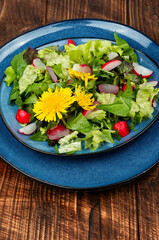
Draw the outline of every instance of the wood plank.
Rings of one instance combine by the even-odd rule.
[[[100,1],[92,0],[88,0],[87,9],[87,15],[85,15],[89,18],[96,18],[108,20],[114,21],[127,24],[127,0],[114,0],[116,1],[108,0]]]
[[[15,0],[13,1],[7,0],[3,1],[1,1],[0,6],[0,28],[1,32],[0,37],[0,45],[1,45],[15,37],[16,37],[21,34],[34,28],[41,26],[45,24],[45,19],[46,7],[45,9],[46,4],[46,0],[40,0],[36,1],[36,0],[29,1],[21,0],[22,1]]]
[[[113,189],[110,191],[102,192],[101,199],[101,208],[100,206],[101,212],[101,217],[102,235],[102,239],[120,239],[124,240],[131,239],[138,239],[138,225],[137,221],[136,202],[135,187],[135,183],[131,183],[121,187]]]
[[[118,21],[126,24],[128,16],[127,15],[127,0],[118,0],[113,1],[109,0],[100,1],[92,0],[78,0],[80,1],[73,0],[63,1],[65,0],[57,1],[59,0],[51,1],[53,0],[48,0],[47,5],[47,13],[46,22],[49,23],[68,19],[85,18],[96,18],[109,20],[114,21]]]
[[[159,196],[158,198],[159,190],[159,165],[158,163],[158,167],[154,168],[151,172],[137,182],[137,205],[138,213],[139,229],[139,233],[140,239],[151,240],[155,240],[159,239]]]
[[[72,0],[57,0],[51,1],[53,0],[48,0],[47,3],[47,10],[46,23],[51,23],[57,21],[59,21],[68,19],[81,18],[86,18],[88,0],[78,0],[80,1]]]
[[[130,26],[131,26],[142,32],[151,38],[159,44],[159,1],[157,0],[136,0],[132,1],[129,1],[129,20]]]
[[[2,174],[2,178],[0,178],[0,186],[2,186],[0,193],[0,239],[23,239],[27,239],[28,232],[28,228],[30,209],[30,196],[31,198],[30,192],[32,185],[32,181],[23,175],[18,173],[17,171],[10,167],[5,168],[7,166],[4,162],[0,162],[0,177]]]
[[[158,166],[153,169],[150,173],[137,182],[136,190],[137,200],[137,210],[139,229],[139,239],[143,239],[148,240],[155,239],[155,240],[159,239],[159,202],[158,198],[159,190],[159,182],[158,178],[159,174],[159,163]],[[159,17],[158,13],[159,5],[159,0],[150,1],[152,0],[136,0],[134,1],[129,1],[130,25],[135,28],[142,32],[151,38],[159,44]]]
[[[69,239],[77,239],[76,224],[76,193],[54,188],[47,186],[34,182],[32,193],[32,199],[30,209],[31,210],[29,228],[28,227],[29,232],[28,239],[38,239],[42,240],[53,239],[58,239],[62,240]]]

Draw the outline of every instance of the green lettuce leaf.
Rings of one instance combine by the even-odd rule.
[[[93,130],[88,133],[85,133],[86,137],[82,140],[85,140],[85,149],[89,148],[92,151],[96,150],[99,146],[105,142],[114,143],[114,141],[111,135],[111,134],[115,132],[116,131],[108,130],[102,130],[104,131],[97,130]]]
[[[27,65],[28,64],[24,61],[23,56],[26,51],[25,49],[24,51],[23,51],[17,55],[15,56],[14,57],[11,62],[11,65],[14,70],[16,74],[18,79],[22,76],[23,72]]]
[[[10,85],[14,80],[16,78],[16,74],[12,66],[9,66],[6,70],[5,72],[6,76],[5,80],[7,85],[7,86],[11,86]]]
[[[115,94],[107,93],[100,93],[96,92],[97,101],[98,101],[102,104],[113,104],[115,100],[116,96]]]
[[[23,74],[19,80],[19,86],[20,94],[22,94],[26,89],[29,85],[33,84],[36,80],[40,80],[43,79],[44,75],[43,77],[44,70],[41,68],[35,67],[32,65],[27,65],[27,66],[24,71]]]
[[[53,69],[59,77],[66,78],[68,75],[68,71],[71,66],[72,68],[72,65],[69,58],[69,55],[65,53],[58,52],[52,49],[48,51],[44,50],[40,50],[39,55],[43,60],[47,66],[49,66],[53,67]],[[61,70],[61,74],[60,72]]]
[[[60,144],[59,149],[58,148],[59,153],[67,153],[77,151],[81,151],[81,142],[78,137],[78,135],[77,137],[78,133],[79,132],[75,131],[70,134],[60,139],[58,143]]]
[[[58,52],[59,50],[59,46],[51,46],[44,48],[40,50],[39,49],[38,56],[38,57],[43,59],[46,54],[54,52]]]
[[[102,40],[95,40],[93,41],[91,40],[87,42],[87,43],[76,46],[70,44],[69,46],[67,45],[65,45],[65,51],[69,53],[70,59],[73,63],[84,63],[91,66],[95,58],[99,56],[103,56],[104,54],[108,54],[111,50],[111,46],[112,46],[110,41]]]
[[[81,151],[81,141],[74,141],[74,142],[63,145],[60,145],[58,150],[60,154],[61,153],[71,153],[77,151]]]
[[[117,34],[115,31],[114,35],[117,46],[122,50],[122,54],[119,54],[126,60],[124,61],[133,62],[137,62],[138,58],[136,53],[134,51],[125,40],[120,38],[120,36],[119,38]]]
[[[73,130],[81,132],[86,132],[90,131],[92,127],[91,126],[90,124],[85,117],[84,117],[82,113],[79,113],[77,117],[76,116],[72,116],[68,121],[66,127]]]
[[[136,118],[136,112],[138,115],[138,121],[142,121],[144,119],[148,118],[152,118],[152,113],[154,112],[154,108],[152,106],[152,101],[154,97],[158,95],[159,91],[159,89],[153,87],[153,85],[149,85],[145,83],[139,85],[139,89],[136,96],[136,102],[132,101],[132,106],[129,114],[133,118],[131,119]]]
[[[106,112],[102,110],[96,110],[98,111],[93,111],[85,117],[87,118],[85,119],[91,120],[95,118],[100,121],[102,121],[105,117],[106,116]]]
[[[97,106],[97,108],[102,109],[109,112],[114,114],[118,116],[125,117],[127,116],[131,108],[131,103],[132,95],[131,84],[129,80],[127,83],[127,87],[125,91],[123,92],[119,92],[115,99],[114,103],[110,104],[102,104]]]

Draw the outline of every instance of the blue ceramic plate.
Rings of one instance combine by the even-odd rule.
[[[58,45],[62,48],[69,38],[73,39],[77,45],[86,42],[91,39],[99,39],[114,40],[114,31],[117,31],[118,35],[129,43],[129,45],[136,49],[139,59],[140,64],[153,70],[154,72],[153,79],[158,80],[159,72],[158,65],[159,46],[146,36],[131,28],[117,23],[99,20],[85,19],[80,20],[71,20],[48,25],[34,30],[20,36],[3,46],[0,50],[0,77],[2,80],[0,91],[0,99],[1,115],[5,124],[0,119],[0,146],[2,158],[25,174],[48,184],[69,188],[84,189],[105,187],[130,180],[144,172],[155,164],[158,160],[159,151],[156,146],[158,141],[157,139],[158,131],[156,125],[158,121],[155,122],[158,116],[159,108],[156,108],[152,119],[147,120],[136,126],[137,132],[131,131],[130,134],[119,142],[115,142],[115,145],[107,144],[96,150],[93,154],[86,150],[76,153],[78,155],[65,157],[59,156],[54,156],[55,151],[45,143],[39,143],[29,140],[29,137],[22,135],[18,133],[19,125],[15,119],[15,115],[17,108],[9,105],[8,102],[11,87],[7,87],[4,81],[4,71],[10,64],[10,62],[14,56],[25,49],[29,46],[33,48],[41,48],[50,45]]]

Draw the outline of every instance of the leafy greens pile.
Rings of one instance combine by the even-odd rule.
[[[147,79],[137,76],[133,71],[132,62],[137,62],[137,55],[134,50],[130,47],[126,41],[118,37],[116,32],[114,33],[116,44],[110,42],[105,40],[91,40],[84,44],[77,46],[70,44],[65,45],[63,51],[60,51],[58,46],[52,46],[44,48],[38,51],[29,47],[25,50],[17,55],[12,59],[11,64],[5,71],[6,77],[5,81],[7,85],[13,84],[13,88],[11,92],[9,100],[11,104],[16,104],[19,109],[23,109],[32,116],[31,121],[36,121],[37,125],[36,132],[30,138],[35,141],[48,141],[49,146],[53,145],[59,153],[72,153],[76,151],[81,151],[81,143],[84,142],[84,149],[96,150],[102,144],[106,142],[110,143],[114,143],[114,138],[120,140],[121,136],[113,128],[114,124],[122,120],[131,120],[130,129],[134,128],[134,124],[152,117],[154,109],[151,102],[158,97],[158,89],[155,89],[153,85],[147,83]],[[54,122],[39,121],[35,116],[33,109],[34,104],[37,102],[42,93],[50,88],[54,92],[56,88],[65,88],[69,86],[73,91],[77,85],[82,86],[87,93],[92,93],[95,100],[101,104],[96,107],[96,110],[85,116],[82,113],[83,109],[75,102],[65,115],[64,113],[62,119],[58,119]],[[97,80],[89,81],[87,87],[81,79],[74,78],[70,83],[69,68],[73,68],[74,64],[87,64],[92,70]],[[71,130],[70,134],[57,141],[48,139],[48,130],[53,127],[60,124]],[[118,54],[117,59],[123,61],[121,65],[110,71],[106,71],[101,68],[105,63],[109,61],[108,55],[111,51]],[[50,66],[58,78],[58,82],[53,82],[49,72],[42,68],[33,66],[32,60],[39,57],[46,66]],[[98,85],[103,84],[119,85],[120,91],[116,94],[99,92]],[[123,84],[127,84],[126,90],[122,91]],[[133,86],[133,91],[130,87]]]

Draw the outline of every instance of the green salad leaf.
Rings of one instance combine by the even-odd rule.
[[[26,51],[26,50],[23,51],[19,53],[20,54],[15,55],[11,62],[11,65],[14,70],[15,74],[17,75],[17,79],[18,79],[22,76],[23,72],[27,65],[27,64],[23,58],[23,56]]]
[[[32,65],[27,65],[23,73],[23,74],[19,80],[19,86],[20,94],[21,94],[25,91],[28,86],[33,84],[35,81],[39,81],[39,80],[43,79],[43,75],[44,71],[42,68],[35,67]]]
[[[7,84],[7,86],[11,86],[10,85],[14,80],[16,78],[16,74],[12,66],[9,66],[6,70],[5,72],[6,76],[5,80]]]
[[[127,87],[125,91],[126,92],[119,92],[119,93],[116,97],[114,101],[114,103],[110,104],[102,104],[97,106],[97,108],[107,111],[114,114],[118,116],[125,117],[127,116],[131,108],[131,103],[132,95],[131,84],[129,80],[127,83]]]
[[[74,130],[80,132],[88,132],[92,129],[91,125],[88,121],[83,115],[82,113],[79,113],[78,116],[71,116],[71,117],[67,122],[67,123],[66,127],[72,130]]]

